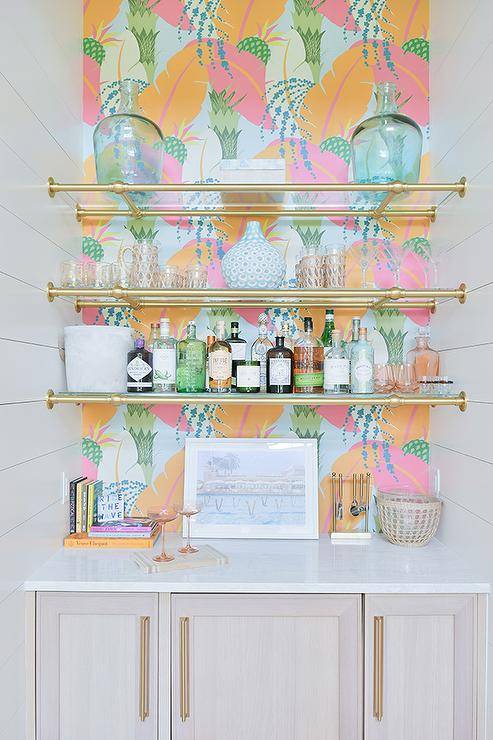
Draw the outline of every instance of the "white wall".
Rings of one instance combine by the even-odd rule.
[[[66,527],[66,511],[61,502],[60,471],[72,475],[79,472],[80,414],[74,406],[48,412],[42,400],[48,387],[63,388],[64,372],[58,349],[59,336],[65,323],[77,323],[69,302],[48,303],[44,291],[47,281],[57,279],[59,262],[80,251],[80,228],[66,199],[48,199],[45,182],[50,174],[62,180],[81,180],[82,0],[17,0],[0,4],[0,438],[0,740],[23,740],[25,704],[24,687],[24,596],[21,585],[31,571],[59,547]]]
[[[445,503],[439,536],[447,545],[462,549],[464,556],[484,567],[489,578],[493,583],[493,223],[493,75],[493,3],[489,0],[431,0],[431,77],[430,81],[432,176],[434,180],[454,180],[463,175],[468,177],[469,191],[464,200],[454,196],[441,211],[432,229],[432,242],[435,254],[440,254],[440,282],[445,286],[456,286],[464,280],[469,288],[469,296],[464,307],[450,300],[440,307],[433,324],[433,345],[440,350],[444,369],[470,396],[469,410],[463,415],[452,409],[435,409],[431,415],[432,463],[441,468]],[[489,727],[493,728],[493,634],[492,603],[490,598]]]

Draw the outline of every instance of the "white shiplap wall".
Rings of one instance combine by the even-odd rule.
[[[470,189],[464,200],[455,196],[444,207],[432,229],[432,242],[435,255],[440,255],[440,283],[455,287],[464,280],[470,292],[465,306],[449,300],[441,306],[433,323],[433,346],[441,350],[444,371],[469,393],[470,403],[468,411],[463,415],[452,409],[435,409],[432,414],[432,463],[441,469],[443,494],[445,502],[439,536],[445,543],[463,551],[464,555],[483,567],[493,583],[493,195],[493,149],[491,135],[493,126],[493,4],[490,0],[431,0],[431,71],[430,82],[432,179],[450,181],[466,174]],[[493,733],[493,634],[492,603],[490,598],[489,663],[489,731]]]
[[[80,414],[74,407],[47,412],[42,399],[48,387],[64,387],[64,368],[57,348],[64,324],[77,322],[69,302],[47,303],[44,291],[48,280],[57,280],[59,262],[80,251],[80,229],[66,198],[48,199],[45,182],[50,174],[63,181],[81,180],[82,0],[18,0],[0,3],[0,388],[0,718],[0,740],[25,740],[24,596],[21,585],[31,571],[60,546],[66,525],[66,508],[61,501],[61,472],[74,476],[80,469]]]

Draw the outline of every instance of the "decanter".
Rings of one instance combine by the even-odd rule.
[[[427,328],[420,328],[416,337],[416,345],[407,353],[406,362],[414,365],[416,378],[418,382],[430,377],[438,377],[440,364],[438,351],[432,349],[429,345],[429,340],[430,336]]]
[[[376,114],[360,123],[353,132],[351,139],[351,152],[350,181],[357,183],[384,183],[399,181],[411,183],[419,181],[420,166],[422,150],[422,133],[418,124],[409,117],[398,111],[396,87],[394,83],[384,82],[377,84],[376,96],[377,102]]]
[[[102,184],[117,182],[156,184],[161,181],[164,157],[163,136],[158,126],[144,115],[138,103],[138,83],[128,79],[120,81],[120,103],[117,113],[106,117],[97,124],[93,136],[97,181]],[[143,202],[150,197],[149,193],[132,193],[137,202]]]

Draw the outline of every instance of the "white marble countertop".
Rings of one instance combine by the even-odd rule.
[[[490,591],[490,585],[481,574],[470,568],[454,552],[435,540],[423,548],[405,548],[394,546],[377,536],[365,544],[333,544],[327,535],[317,541],[261,540],[213,540],[208,542],[228,557],[228,565],[147,575],[132,561],[132,550],[95,551],[62,549],[36,571],[25,584],[25,589],[31,591],[167,592],[286,593],[477,593]],[[169,539],[170,548],[176,547],[179,542]]]

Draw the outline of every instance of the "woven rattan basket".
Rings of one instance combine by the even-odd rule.
[[[388,540],[394,544],[412,547],[427,545],[436,532],[439,523],[441,510],[441,502],[437,497],[411,492],[403,492],[399,491],[389,492],[377,491],[377,505],[381,528],[383,533]]]

